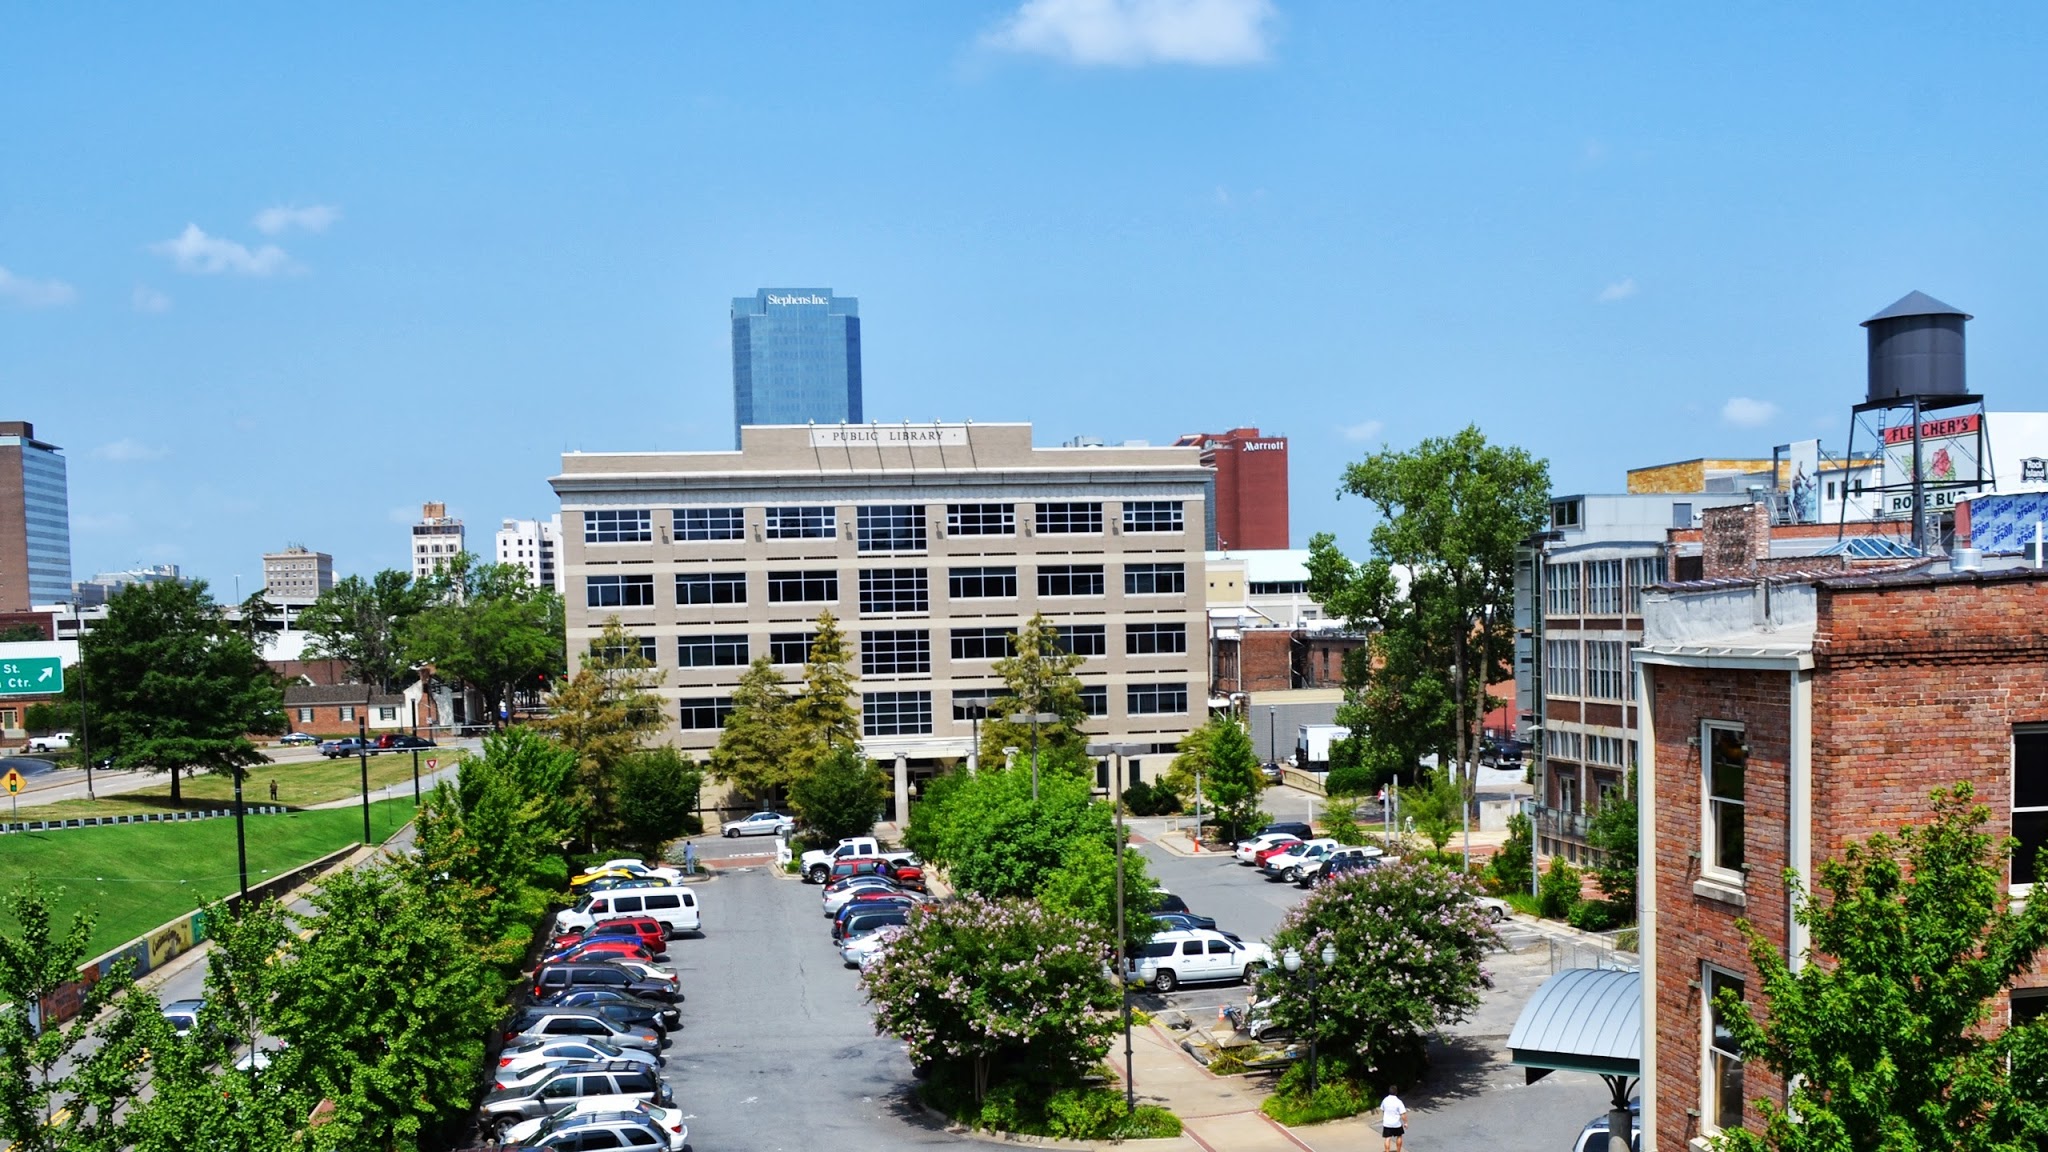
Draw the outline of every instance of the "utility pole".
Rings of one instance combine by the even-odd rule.
[[[244,818],[243,781],[247,771],[238,765],[234,770],[234,795],[240,887],[240,900],[235,909],[238,916],[246,912],[248,901],[248,874]]]
[[[1114,758],[1114,774],[1116,836],[1115,840],[1116,958],[1122,1003],[1122,1017],[1125,1045],[1127,1110],[1135,1111],[1135,1084],[1132,1033],[1133,1016],[1129,989],[1123,964],[1126,941],[1124,861],[1126,835],[1122,800],[1122,769],[1125,756],[1140,747],[1134,744],[1090,744],[1087,750],[1092,755],[1108,754]]]
[[[84,761],[89,799],[96,799],[92,775],[93,765],[89,734],[88,687],[82,618],[76,597],[72,601],[73,616],[79,655],[76,665],[80,681],[80,700],[81,708],[79,738]]]
[[[361,772],[363,828],[363,844],[367,846],[371,845],[371,831],[370,798],[367,766],[368,762],[368,751],[366,718],[359,715],[359,756]]]

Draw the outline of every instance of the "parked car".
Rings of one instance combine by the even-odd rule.
[[[550,1128],[573,1124],[580,1118],[597,1114],[631,1112],[645,1115],[658,1132],[665,1134],[666,1143],[659,1143],[651,1147],[679,1152],[688,1152],[687,1128],[681,1111],[670,1103],[658,1105],[641,1101],[621,1109],[596,1097],[563,1105],[547,1116],[510,1125],[503,1134],[508,1141],[517,1144],[536,1139]],[[622,1131],[615,1133],[600,1133],[595,1141],[586,1136],[575,1145],[580,1148],[638,1147],[630,1141],[630,1132]],[[615,1135],[619,1142],[611,1142]]]
[[[1393,860],[1380,854],[1339,854],[1311,872],[1305,873],[1299,883],[1304,887],[1333,882],[1346,876],[1370,870],[1388,864]]]
[[[1286,852],[1306,842],[1302,840],[1282,838],[1275,841],[1267,847],[1253,852],[1254,865],[1262,869],[1267,861],[1273,856]]]
[[[1269,761],[1261,767],[1262,775],[1269,785],[1279,783],[1283,775],[1282,766],[1276,762]]]
[[[1265,833],[1239,842],[1234,846],[1233,857],[1242,865],[1255,866],[1257,853],[1284,841],[1296,841],[1304,839],[1289,832]]]
[[[1179,913],[1188,916],[1197,928],[1205,930],[1212,930],[1216,927],[1214,918],[1194,913],[1182,898],[1164,889],[1156,889],[1156,897],[1155,912]]]
[[[665,1031],[672,1031],[680,1027],[679,1009],[673,1003],[636,995],[608,987],[583,986],[570,988],[550,995],[543,1003],[557,1007],[590,1009],[604,1005],[620,1005],[651,1014],[652,1020]]]
[[[727,838],[756,835],[778,836],[793,833],[797,823],[793,817],[772,811],[764,811],[751,814],[743,819],[725,824],[722,829],[722,835]]]
[[[1183,912],[1158,912],[1152,914],[1152,918],[1158,926],[1154,931],[1191,930],[1215,930],[1213,918],[1199,917]],[[1225,931],[1223,934],[1233,939],[1238,938],[1234,935]]]
[[[535,1001],[542,1001],[553,995],[576,988],[601,987],[656,1000],[676,1000],[676,985],[672,981],[644,975],[627,966],[630,961],[607,963],[586,960],[561,962],[542,966],[535,972],[530,994]]]
[[[610,878],[658,879],[673,884],[680,883],[683,877],[681,869],[671,867],[651,865],[641,860],[623,858],[606,861],[586,868],[584,873],[571,881],[572,888],[581,886],[579,882]]]
[[[1482,764],[1495,767],[1510,768],[1521,765],[1527,747],[1522,741],[1511,738],[1489,738],[1483,740],[1479,758]]]
[[[665,1110],[662,1123],[655,1122],[650,1109],[621,1112],[599,1112],[569,1115],[563,1118],[548,1117],[522,1139],[534,1148],[569,1150],[606,1148],[651,1149],[660,1152],[680,1152],[685,1146],[686,1131],[679,1114]]]
[[[599,1014],[580,1009],[531,1006],[516,1012],[503,1031],[502,1038],[507,1043],[537,1039],[577,1037],[602,1040],[618,1047],[659,1052],[663,1039],[656,1029],[621,1025]]]
[[[1211,982],[1240,980],[1249,983],[1259,971],[1273,964],[1273,953],[1267,944],[1242,942],[1212,930],[1176,931],[1159,933],[1127,959],[1125,976],[1128,982],[1147,984],[1161,992],[1169,992],[1184,983]]]
[[[859,969],[867,967],[867,960],[870,955],[885,951],[905,930],[901,925],[885,925],[877,929],[849,936],[840,942],[839,952],[846,967]]]
[[[523,1121],[540,1119],[572,1102],[609,1101],[609,1110],[627,1110],[642,1102],[673,1103],[673,1092],[651,1064],[630,1061],[569,1063],[552,1069],[547,1074],[516,1086],[488,1091],[479,1107],[479,1126],[504,1138],[508,1127]]]
[[[283,746],[311,746],[319,744],[317,738],[309,734],[301,732],[290,732],[279,738],[278,743]]]
[[[1320,856],[1306,860],[1296,867],[1296,883],[1303,888],[1311,887],[1326,870],[1341,861],[1365,861],[1364,867],[1369,868],[1375,866],[1384,853],[1383,849],[1371,846],[1340,846]]]
[[[650,961],[654,958],[640,943],[637,937],[606,936],[586,941],[572,936],[564,938],[567,942],[553,947],[551,951],[544,953],[538,963],[543,967],[569,962],[588,962],[615,957]]]
[[[653,997],[659,999],[668,998],[678,1002],[687,998],[679,989],[679,978],[677,974],[648,962],[622,959],[611,959],[603,962],[625,970],[641,978],[668,989],[667,995]]]
[[[834,938],[845,937],[843,926],[850,917],[861,912],[886,908],[895,908],[906,912],[919,901],[912,894],[877,890],[857,892],[834,916]]]
[[[75,738],[73,733],[65,731],[31,739],[28,746],[28,751],[42,753],[66,751],[73,747]]]
[[[1262,827],[1257,835],[1284,833],[1305,841],[1314,838],[1314,832],[1309,824],[1300,822],[1273,822]]]
[[[188,1035],[197,1025],[199,1015],[207,1002],[203,999],[181,999],[162,1005],[161,1015],[171,1026],[175,1034],[180,1037]]]
[[[834,923],[833,940],[835,945],[844,940],[859,936],[886,926],[902,926],[908,923],[908,907],[885,905],[858,910]]]
[[[1607,1152],[1611,1145],[1609,1114],[1603,1113],[1587,1122],[1574,1146],[1573,1152]],[[1631,1118],[1631,1147],[1637,1152],[1641,1150],[1640,1111],[1640,1097],[1630,1099],[1629,1106]]]
[[[842,906],[860,892],[877,891],[900,894],[908,891],[886,877],[875,875],[868,875],[849,878],[827,885],[821,896],[821,906],[826,916],[836,915]]]
[[[637,876],[613,870],[589,880],[581,886],[581,894],[586,895],[601,892],[629,889],[664,888],[677,886],[673,881],[657,876]]]
[[[799,859],[800,873],[810,883],[827,883],[831,878],[832,865],[839,862],[856,859],[884,859],[897,864],[916,865],[920,863],[914,853],[906,851],[885,851],[874,837],[854,837],[841,840],[833,849],[807,851]]]
[[[383,734],[375,739],[375,747],[381,750],[403,750],[432,748],[437,747],[435,740],[407,733]]]
[[[379,751],[373,743],[367,743],[360,737],[347,737],[320,743],[319,748],[322,755],[330,759],[357,755],[364,752],[374,756]]]
[[[1481,896],[1476,898],[1478,904],[1491,924],[1499,924],[1510,918],[1512,914],[1512,909],[1505,901],[1498,898],[1486,896]]]
[[[497,1068],[492,1073],[491,1089],[510,1088],[535,1084],[562,1067],[613,1064],[632,1064],[658,1073],[662,1061],[657,1054],[637,1049],[624,1049],[605,1041],[577,1038],[538,1040],[508,1046],[501,1050]]]
[[[1293,882],[1299,879],[1302,867],[1311,861],[1319,862],[1327,855],[1344,846],[1332,838],[1321,838],[1286,846],[1283,850],[1266,853],[1260,861],[1260,869],[1267,879]]]
[[[619,890],[586,894],[568,909],[557,914],[554,928],[558,934],[573,928],[587,929],[599,921],[625,917],[645,916],[663,923],[671,937],[701,932],[701,913],[698,894],[691,887],[676,886],[650,889]]]
[[[883,877],[904,888],[923,890],[925,886],[921,865],[880,858],[857,858],[837,862],[831,866],[826,879],[828,884],[852,877],[873,875]]]
[[[610,938],[636,940],[652,956],[659,956],[666,951],[667,934],[665,925],[649,916],[617,918],[598,922],[587,929],[570,930],[555,938],[554,945],[565,946],[578,942]]]

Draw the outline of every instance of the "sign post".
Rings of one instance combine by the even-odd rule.
[[[14,818],[18,818],[18,795],[24,788],[25,782],[19,771],[11,769],[0,779],[0,786],[4,786],[10,797],[11,812]]]
[[[55,657],[22,657],[0,661],[0,696],[51,695],[62,693],[64,685],[62,659]]]

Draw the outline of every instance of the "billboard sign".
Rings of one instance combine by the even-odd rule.
[[[1983,435],[1982,415],[1973,414],[1920,421],[1917,443],[1928,508],[1952,507],[1957,492],[1977,490],[1986,481],[1982,471]],[[1885,502],[1885,512],[1896,515],[1911,514],[1911,497],[1905,492],[1914,482],[1915,427],[1909,422],[1883,430],[1883,484],[1892,491]]]
[[[1790,447],[1788,492],[1791,516],[1794,523],[1805,524],[1819,523],[1820,518],[1819,484],[1820,442],[1817,438],[1792,443]]]

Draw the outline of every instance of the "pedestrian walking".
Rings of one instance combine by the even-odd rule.
[[[278,801],[278,786],[274,778],[269,783],[269,797],[272,802]]]
[[[1390,1092],[1381,1103],[1382,1118],[1383,1152],[1402,1152],[1407,1108],[1397,1095]]]

